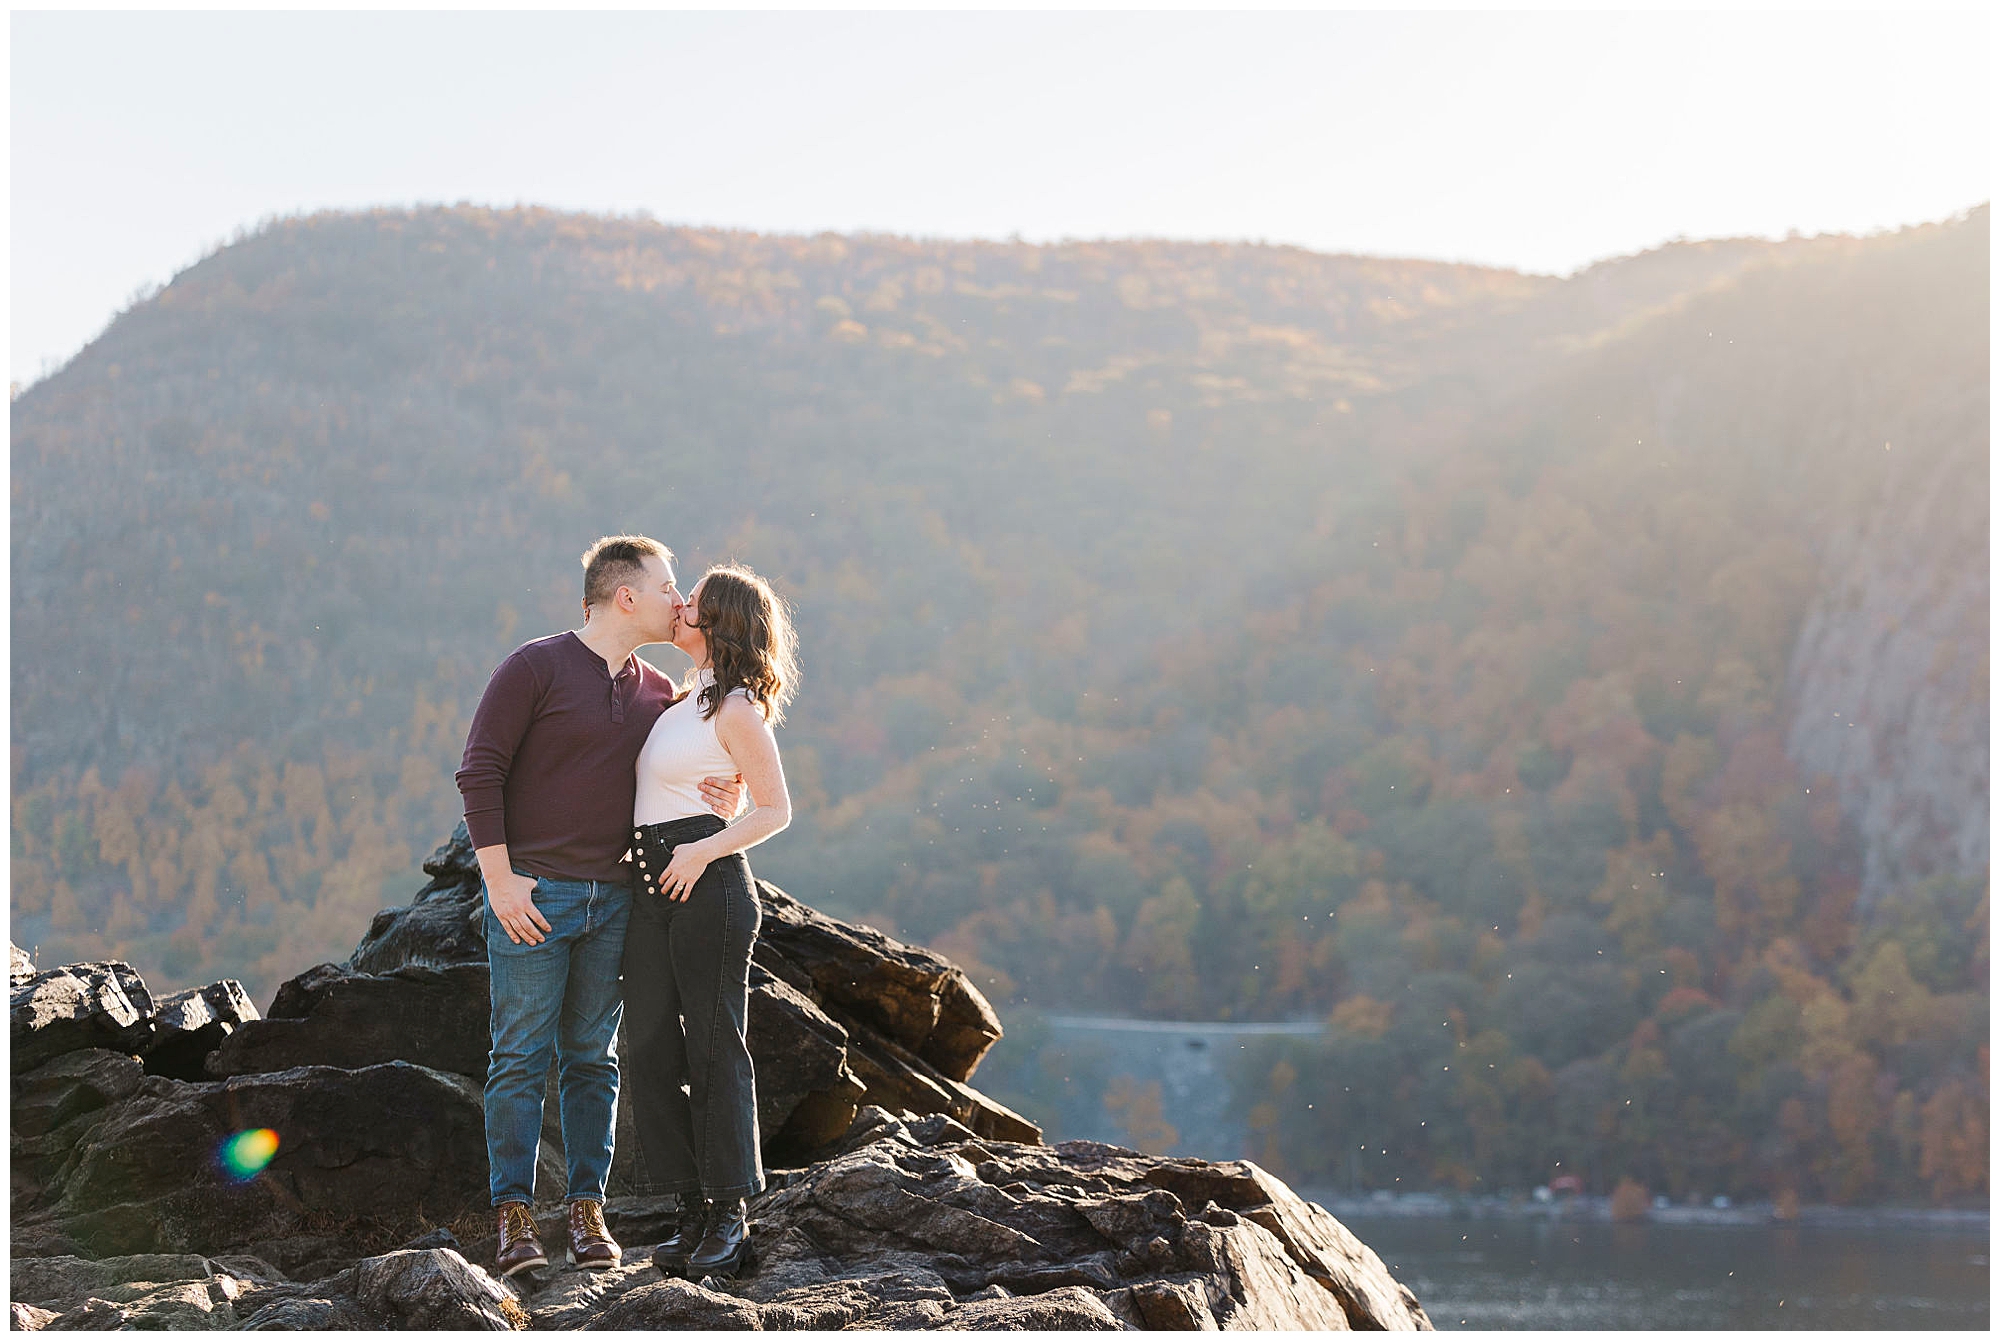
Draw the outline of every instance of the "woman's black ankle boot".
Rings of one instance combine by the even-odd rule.
[[[754,1265],[754,1253],[749,1239],[746,1202],[741,1198],[728,1202],[714,1203],[714,1211],[706,1233],[688,1261],[685,1273],[688,1279],[698,1281],[705,1276],[732,1278]]]
[[[714,1204],[694,1194],[681,1194],[676,1198],[680,1209],[678,1222],[670,1236],[655,1248],[652,1258],[653,1265],[668,1277],[684,1275],[691,1255],[702,1241],[714,1210]]]

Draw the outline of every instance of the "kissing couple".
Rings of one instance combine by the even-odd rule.
[[[796,689],[796,640],[785,604],[764,580],[740,565],[712,567],[684,598],[676,584],[671,550],[647,536],[605,536],[583,553],[583,626],[518,646],[492,674],[472,720],[457,782],[484,883],[491,987],[491,1050],[483,1100],[492,1198],[498,1221],[497,1269],[505,1277],[549,1262],[532,1214],[546,1075],[555,1060],[567,1181],[567,1260],[577,1268],[608,1269],[622,1260],[603,1218],[621,1070],[615,1039],[623,1017],[629,1056],[625,1059],[646,1193],[677,1198],[678,1225],[652,1256],[664,1274],[733,1276],[753,1264],[745,1201],[764,1190],[752,1063],[745,1039],[749,963],[762,916],[745,851],[788,826],[792,811],[773,730]],[[679,685],[636,654],[639,647],[669,641],[694,663]]]

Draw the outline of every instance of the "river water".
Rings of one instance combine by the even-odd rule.
[[[1438,1330],[1599,1329],[1987,1329],[1989,1322],[1988,1235],[1986,1229],[1565,1223],[1369,1216],[1344,1210],[1340,1217],[1416,1295]]]
[[[1988,1225],[1945,1216],[1932,1222],[1779,1224],[1739,1207],[1736,1223],[1687,1223],[1685,1207],[1641,1223],[1455,1216],[1439,1197],[1424,1214],[1411,1214],[1416,1198],[1394,1199],[1395,1209],[1300,1186],[1300,1194],[1328,1205],[1412,1289],[1439,1330],[1981,1329],[1988,1327]],[[1103,1098],[1121,1079],[1150,1086],[1170,1132],[1159,1153],[1228,1160],[1244,1153],[1249,1135],[1229,1096],[1237,1058],[1272,1035],[1314,1035],[1319,1023],[1164,1022],[1025,1011],[1008,1017],[1009,1037],[981,1069],[975,1083],[1043,1125],[1050,1140],[1078,1137],[1129,1145],[1134,1138]]]

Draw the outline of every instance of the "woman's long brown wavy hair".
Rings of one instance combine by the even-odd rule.
[[[798,677],[796,636],[786,604],[762,577],[739,565],[719,565],[708,570],[702,580],[698,627],[706,637],[715,682],[700,692],[699,709],[704,720],[712,719],[721,702],[734,688],[744,687],[772,726],[782,723],[784,707],[795,694]],[[699,677],[691,671],[688,687]]]

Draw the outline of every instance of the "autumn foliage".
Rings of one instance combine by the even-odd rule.
[[[416,863],[457,817],[450,773],[485,674],[513,644],[575,622],[578,550],[609,530],[660,534],[691,568],[735,557],[772,576],[798,607],[806,680],[783,737],[799,822],[755,861],[795,894],[939,948],[1008,1002],[1187,1018],[1328,1020],[1328,1033],[1249,1057],[1238,1095],[1262,1157],[1294,1176],[1374,1187],[1526,1188],[1573,1169],[1591,1190],[1983,1202],[1987,1124],[1986,883],[1941,873],[1862,907],[1863,846],[1835,788],[1789,762],[1791,652],[1820,592],[1828,537],[1858,525],[1898,471],[1944,470],[1970,439],[1984,498],[1987,214],[1880,238],[1682,244],[1559,280],[1467,267],[1201,244],[986,244],[758,236],[535,212],[458,209],[285,220],[203,261],[14,403],[14,935],[49,959],[120,954],[172,986],[240,975],[264,998],[284,976],[347,951],[373,911],[414,891]],[[1171,1141],[1173,1114],[1136,1082],[1115,1097],[1135,1143]]]

